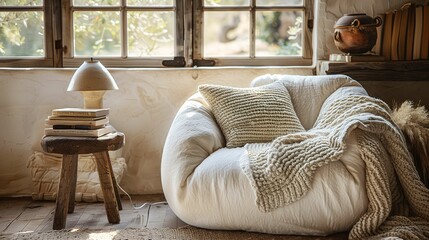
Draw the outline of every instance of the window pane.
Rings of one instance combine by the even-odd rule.
[[[256,14],[256,56],[269,56],[302,55],[302,48],[301,44],[302,34],[302,22],[303,16],[302,12],[294,11],[275,12],[271,11],[258,11]]]
[[[127,3],[128,6],[173,6],[174,4],[174,0],[128,0]]]
[[[43,4],[43,0],[4,0],[0,1],[0,6],[42,6]]]
[[[127,28],[128,34],[128,54],[133,57],[156,56],[174,56],[174,12],[161,12],[155,11],[151,12],[131,11],[128,14],[128,24]]]
[[[91,12],[85,11],[77,11],[73,13],[74,33],[74,47],[76,56],[120,56],[121,52],[120,39],[121,41],[120,22],[120,16],[119,12],[113,11],[95,11]]]
[[[204,12],[204,57],[234,56],[249,56],[249,12],[240,12],[236,11],[232,12],[222,12]]]
[[[259,6],[303,6],[303,0],[256,0],[256,5]]]
[[[204,3],[205,6],[249,6],[250,4],[249,0],[205,0]]]
[[[45,53],[44,48],[44,27],[43,12],[0,12],[0,56],[44,56]]]
[[[116,6],[120,5],[120,0],[73,0],[73,5],[76,6]]]

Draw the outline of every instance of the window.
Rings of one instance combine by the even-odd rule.
[[[0,60],[3,66],[52,66],[53,57],[52,44],[51,11],[50,1],[36,0],[2,0],[0,4]]]
[[[309,17],[306,11],[306,7],[311,2],[302,0],[206,0],[195,2],[195,13],[194,26],[196,26],[194,46],[194,58],[199,65],[311,65],[311,56],[310,49],[311,41],[305,43],[304,36],[310,34],[307,24]]]
[[[312,0],[64,0],[60,1],[38,0],[4,0],[0,7],[0,66],[34,66],[76,67],[90,57],[101,59],[107,67],[220,66],[311,65],[311,42]]]
[[[65,25],[63,43],[67,50],[64,53],[64,64],[68,66],[81,64],[83,60],[92,57],[103,59],[103,64],[110,66],[161,66],[161,60],[175,57],[175,37],[176,8],[173,0],[91,0],[69,0],[65,9],[63,18]]]

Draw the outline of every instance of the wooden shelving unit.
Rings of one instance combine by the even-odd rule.
[[[358,81],[367,91],[369,95],[379,98],[383,100],[392,106],[399,104],[406,100],[410,100],[421,105],[425,105],[429,110],[429,60],[422,60],[420,61],[397,61],[375,62],[350,62],[346,63],[340,62],[320,61],[317,70],[317,75],[334,74],[344,74],[349,76]]]

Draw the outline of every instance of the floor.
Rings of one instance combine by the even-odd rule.
[[[120,213],[122,223],[115,225],[108,224],[103,203],[77,203],[73,214],[68,214],[66,228],[99,228],[112,227],[116,229],[121,229],[130,227],[139,228],[143,227],[156,228],[166,227],[169,228],[179,228],[187,225],[176,216],[165,201],[163,195],[141,195],[137,196],[132,196],[133,203],[138,206],[146,202],[156,203],[158,204],[146,205],[140,209],[134,209],[129,199],[124,196],[122,198],[123,209]],[[12,233],[32,231],[37,232],[42,232],[52,230],[53,218],[55,207],[55,202],[49,201],[34,201],[28,197],[21,197],[17,198],[0,198],[0,233]],[[347,239],[347,234],[343,233],[325,238],[328,239]],[[326,239],[319,237],[317,238],[304,238],[307,239]],[[294,237],[287,237],[287,239],[295,239]],[[296,239],[303,239],[298,237]]]

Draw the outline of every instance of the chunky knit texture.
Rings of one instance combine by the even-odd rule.
[[[429,238],[429,191],[420,180],[401,133],[391,120],[388,106],[381,101],[367,96],[348,96],[334,101],[330,104],[323,107],[314,128],[306,132],[296,133],[278,137],[266,148],[260,151],[256,151],[251,147],[246,146],[249,156],[248,161],[241,162],[243,169],[249,178],[257,196],[257,204],[261,211],[267,212],[299,200],[310,190],[314,174],[320,167],[340,159],[346,147],[345,142],[346,137],[353,131],[357,136],[361,157],[366,165],[366,187],[369,203],[367,211],[358,221],[350,231],[349,239],[361,239],[373,236],[382,237],[394,237],[406,239],[422,239]]]
[[[269,142],[279,136],[304,130],[294,110],[288,91],[282,84],[277,82],[266,86],[253,88],[236,88],[223,86],[209,85],[203,85],[199,86],[199,91],[211,106],[213,114],[223,133],[226,139],[226,146],[231,148],[234,147],[241,147],[248,143],[258,143]]]

